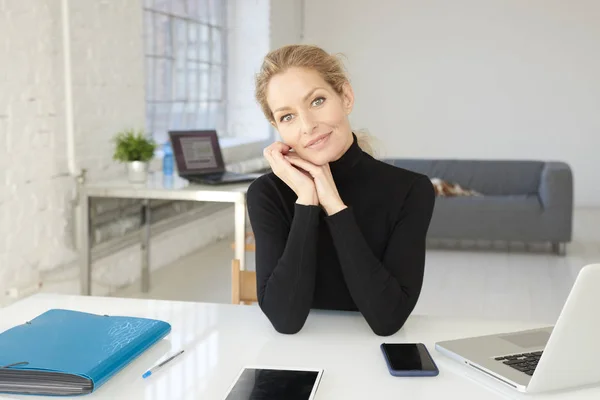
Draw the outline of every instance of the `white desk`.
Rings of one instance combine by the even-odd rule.
[[[317,367],[325,369],[316,400],[452,399],[456,398],[477,400],[492,399],[580,400],[600,398],[600,386],[573,391],[542,395],[524,395],[503,386],[494,380],[471,371],[435,351],[434,342],[441,340],[508,330],[536,328],[539,324],[486,320],[472,320],[419,316],[412,316],[399,334],[385,338],[374,335],[358,313],[312,311],[302,331],[295,335],[283,335],[275,332],[258,307],[198,303],[39,294],[0,310],[0,331],[22,323],[51,308],[65,308],[101,314],[128,315],[162,319],[172,324],[172,332],[167,338],[142,355],[87,398],[94,399],[162,400],[197,399],[221,400],[229,386],[243,366],[249,364],[276,365],[296,367]],[[379,348],[382,341],[397,342],[423,342],[429,348],[440,370],[438,377],[398,378],[389,374]],[[144,380],[140,376],[160,360],[183,347],[187,352],[151,378]],[[28,397],[0,395],[0,399],[32,399]]]
[[[80,263],[81,295],[91,295],[91,260],[90,199],[95,197],[102,198],[120,198],[143,199],[142,212],[144,223],[142,234],[142,245],[141,286],[142,292],[147,292],[150,284],[150,261],[149,257],[150,235],[150,211],[149,202],[154,199],[161,200],[173,200],[234,203],[235,245],[234,257],[239,259],[241,269],[245,269],[245,239],[246,217],[246,192],[250,183],[218,185],[205,185],[189,184],[187,180],[182,179],[177,176],[165,178],[160,173],[152,173],[145,184],[131,184],[126,178],[119,180],[84,184],[81,189],[81,203],[82,211],[80,231],[81,246]]]

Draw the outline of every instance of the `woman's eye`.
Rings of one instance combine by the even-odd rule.
[[[280,118],[280,122],[286,122],[290,120],[291,118],[291,114],[287,114],[285,115]]]
[[[316,99],[312,102],[313,107],[314,106],[318,106],[322,104],[325,100],[325,98],[324,97],[320,97]]]

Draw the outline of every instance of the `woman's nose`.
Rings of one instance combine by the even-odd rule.
[[[311,113],[307,113],[305,114],[300,116],[301,120],[301,125],[302,133],[306,134],[310,134],[314,131],[317,126],[318,125],[316,121],[310,114]]]

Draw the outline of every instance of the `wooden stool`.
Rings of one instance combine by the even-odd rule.
[[[249,305],[254,302],[258,302],[257,296],[256,279],[256,273],[253,271],[240,271],[240,261],[237,259],[232,259],[232,303],[240,305],[240,303]]]
[[[254,252],[256,248],[255,246],[254,239],[254,234],[251,232],[247,232],[245,236],[246,241],[245,246],[245,251]],[[235,251],[235,242],[231,242],[231,249]]]

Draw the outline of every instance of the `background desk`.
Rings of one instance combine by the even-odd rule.
[[[91,256],[90,199],[95,197],[143,199],[144,226],[142,230],[141,285],[142,292],[147,292],[150,284],[150,261],[149,257],[150,235],[150,212],[149,201],[154,199],[211,202],[224,202],[233,203],[235,207],[235,258],[240,260],[241,270],[245,268],[246,193],[250,183],[219,185],[203,185],[191,184],[177,176],[164,180],[161,174],[151,174],[146,184],[132,184],[125,179],[112,181],[86,184],[82,187],[81,193],[82,217],[80,222],[81,248],[80,260],[81,294],[86,295],[91,295]]]
[[[102,314],[129,315],[163,319],[172,324],[172,333],[116,375],[95,393],[84,398],[95,399],[162,400],[199,399],[222,400],[227,389],[244,365],[253,364],[298,367],[317,367],[325,370],[316,398],[320,400],[451,399],[456,398],[473,400],[502,399],[569,400],[600,399],[600,386],[580,390],[543,395],[523,395],[490,378],[478,374],[439,354],[433,347],[436,341],[467,336],[539,327],[539,324],[486,320],[471,320],[421,316],[412,316],[400,332],[392,337],[376,337],[358,313],[312,311],[303,329],[297,335],[284,335],[276,333],[258,307],[166,301],[73,296],[60,296],[39,294],[0,310],[0,332],[22,323],[51,308],[66,308]],[[440,375],[432,378],[392,378],[387,369],[378,345],[382,342],[423,342],[428,347],[440,370]],[[143,372],[182,347],[187,351],[167,367],[146,380],[141,379]],[[32,399],[25,397],[0,395],[0,399]]]

